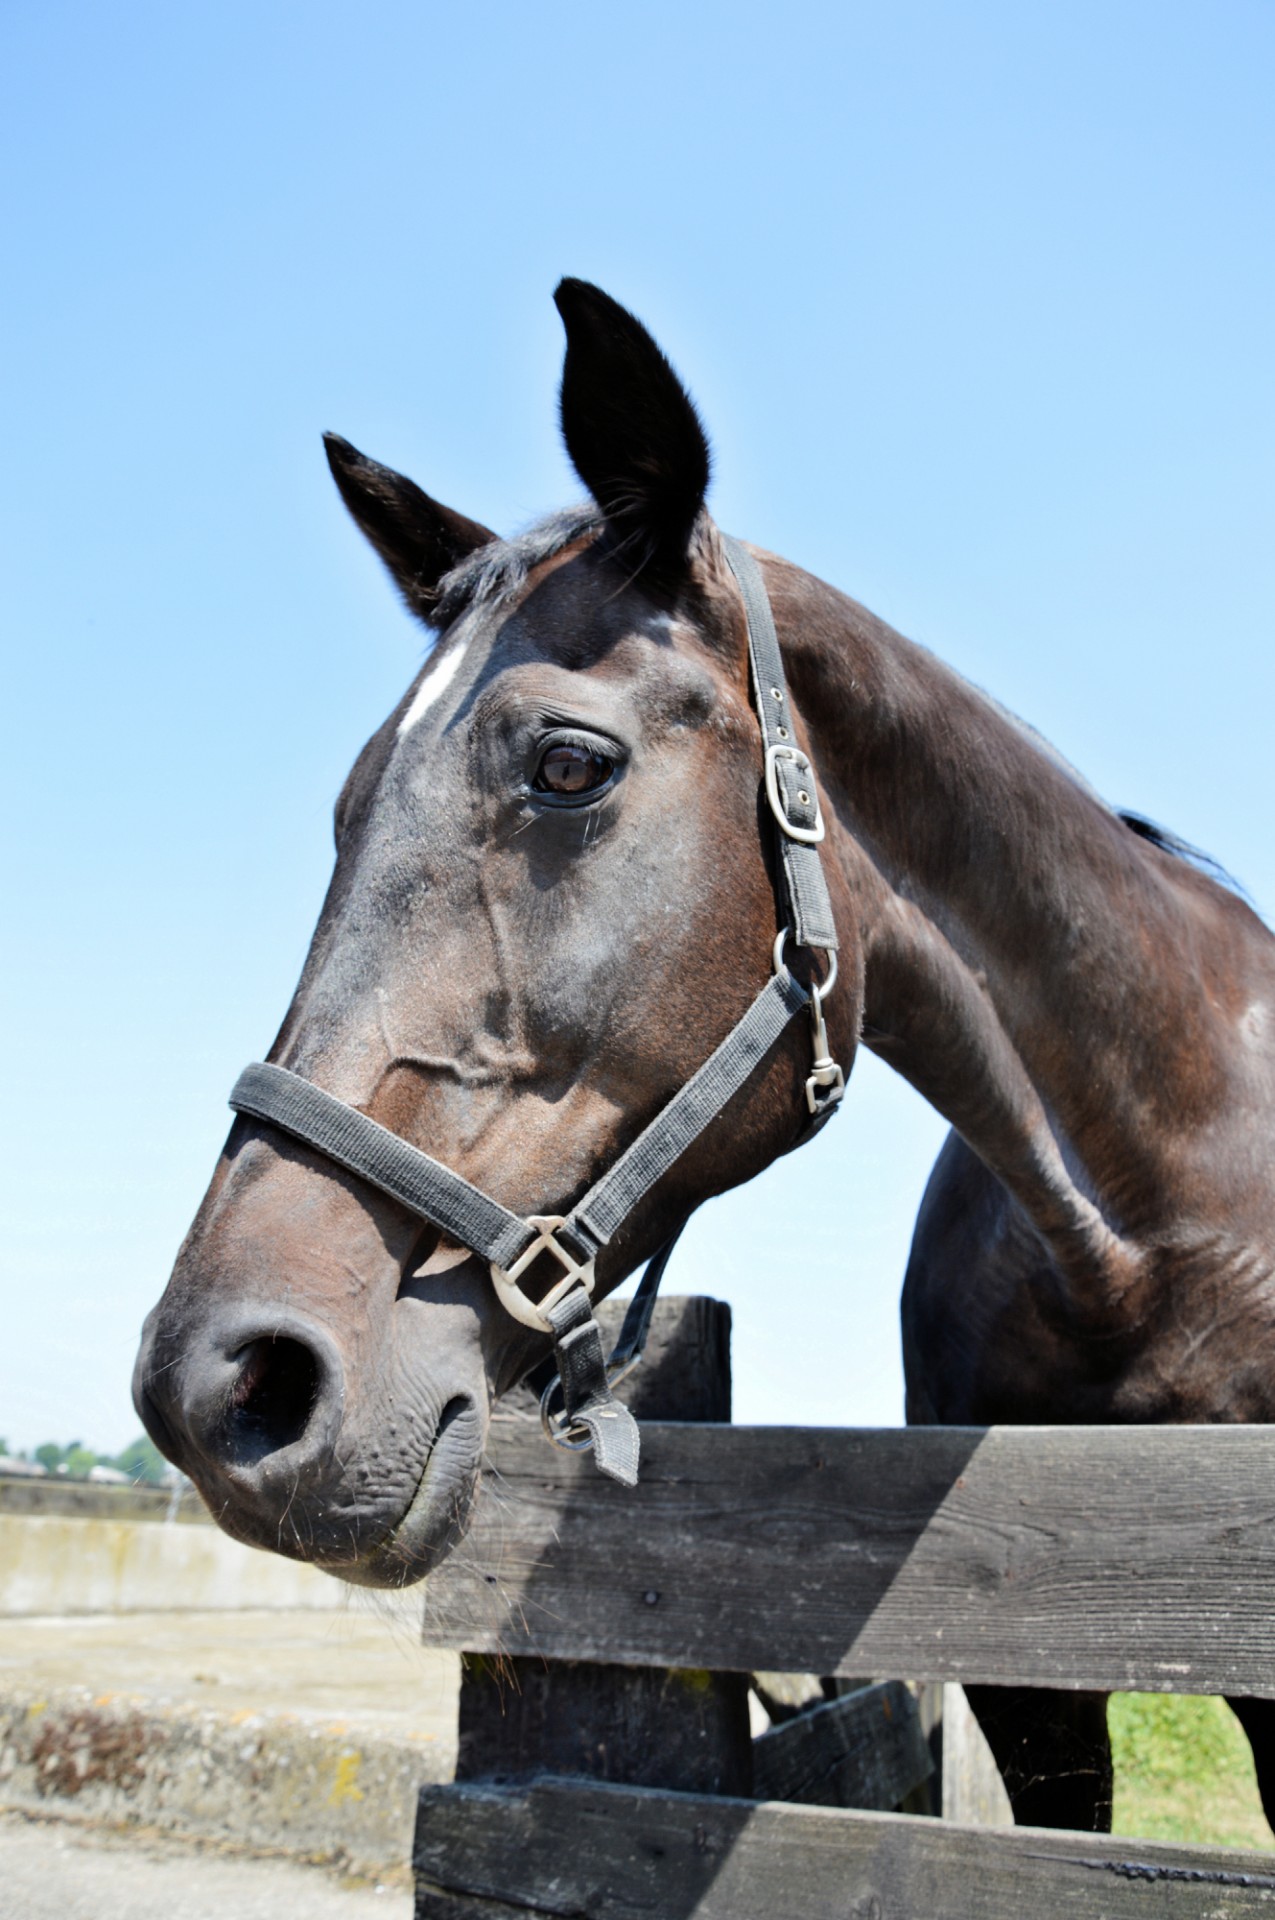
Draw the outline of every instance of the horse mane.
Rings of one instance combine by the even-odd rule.
[[[1159,850],[1191,865],[1244,899],[1250,899],[1247,891],[1214,856],[1139,813],[1117,808],[1117,816],[1133,833]]]
[[[549,515],[510,539],[491,542],[475,550],[441,579],[438,590],[438,599],[430,614],[430,624],[442,631],[467,610],[479,604],[499,607],[517,594],[533,569],[581,538],[600,529],[603,515],[595,503],[585,502]]]
[[[1251,898],[1244,886],[1211,854],[1138,812],[1113,807],[1043,733],[982,688],[975,689],[1032,747],[1044,754],[1054,766],[1138,837],[1171,857],[1181,860],[1228,889],[1251,905]]]
[[[439,583],[438,598],[430,614],[430,624],[442,632],[470,608],[480,605],[498,607],[518,594],[533,569],[583,537],[601,530],[603,512],[590,500],[549,514],[510,539],[493,541],[477,549],[446,574]],[[1244,899],[1250,898],[1245,889],[1214,856],[1136,811],[1111,808],[1085,778],[1041,732],[980,687],[977,691],[1033,746],[1138,837],[1169,856],[1184,861]]]

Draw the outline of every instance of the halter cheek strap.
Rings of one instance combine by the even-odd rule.
[[[802,1140],[826,1123],[843,1095],[844,1076],[829,1056],[821,1006],[835,979],[836,931],[817,846],[824,834],[812,769],[796,743],[769,602],[756,563],[738,543],[724,536],[726,554],[744,596],[753,679],[766,751],[766,790],[779,837],[785,903],[790,917],[775,944],[774,974],[738,1023],[692,1077],[567,1215],[521,1216],[360,1111],[285,1068],[259,1062],[244,1069],[229,1098],[235,1112],[277,1126],[436,1226],[488,1262],[499,1299],[519,1322],[552,1335],[555,1371],[543,1388],[542,1415],[549,1438],[569,1447],[592,1448],[600,1470],[625,1484],[637,1483],[639,1429],[611,1389],[640,1359],[660,1279],[677,1236],[650,1262],[608,1363],[591,1306],[597,1256],[663,1175],[673,1166],[754,1072],[799,1012],[812,1016],[814,1061],[806,1086],[808,1113]],[[808,993],[783,964],[784,942],[790,935],[799,945],[824,948],[833,963],[824,984]],[[519,1278],[544,1254],[556,1260],[562,1272],[538,1303],[521,1291]]]

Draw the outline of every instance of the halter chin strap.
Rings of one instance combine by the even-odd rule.
[[[591,1306],[597,1256],[667,1170],[683,1155],[771,1051],[796,1014],[812,1016],[814,1061],[806,1086],[808,1112],[803,1141],[832,1116],[844,1090],[844,1077],[828,1052],[821,1005],[835,981],[837,936],[817,846],[824,833],[811,764],[797,747],[774,625],[759,568],[738,542],[723,536],[727,558],[744,595],[753,681],[766,752],[766,792],[777,825],[789,922],[776,940],[773,976],[719,1047],[567,1215],[519,1216],[451,1170],[358,1110],[285,1068],[258,1062],[244,1069],[229,1098],[235,1112],[277,1126],[428,1221],[488,1263],[499,1300],[521,1324],[552,1335],[555,1371],[544,1385],[541,1410],[546,1432],[558,1445],[593,1449],[600,1470],[625,1484],[636,1484],[639,1453],[638,1426],[611,1389],[640,1359],[660,1279],[677,1236],[649,1264],[608,1363]],[[786,968],[782,951],[787,938],[826,951],[832,964],[824,982],[808,993]],[[538,1303],[523,1293],[518,1280],[544,1254],[556,1261],[562,1272]],[[530,1376],[540,1386],[547,1363]]]

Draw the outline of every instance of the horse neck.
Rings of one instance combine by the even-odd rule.
[[[1120,1232],[1153,1210],[1157,1171],[1135,1148],[1156,1111],[1176,1123],[1188,1037],[1199,1024],[1200,986],[1189,968],[1153,964],[1195,938],[1190,921],[1215,890],[1184,866],[1185,892],[1160,870],[1161,861],[1026,729],[940,662],[831,589],[779,564],[767,574],[795,699],[838,824],[829,838],[855,903],[865,948],[865,1040],[930,1099],[1021,1203],[1063,1266],[1088,1275],[1121,1259]]]

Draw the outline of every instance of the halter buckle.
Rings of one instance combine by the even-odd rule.
[[[492,1262],[490,1268],[492,1280],[501,1302],[515,1319],[535,1331],[554,1332],[545,1311],[577,1284],[583,1286],[587,1297],[592,1298],[595,1282],[595,1262],[593,1258],[581,1262],[555,1238],[556,1232],[566,1224],[566,1216],[528,1215],[525,1223],[536,1231],[536,1237],[507,1270]],[[520,1290],[516,1282],[542,1252],[550,1252],[564,1269],[563,1278],[554,1285],[539,1303],[533,1303]]]
[[[782,832],[790,839],[803,844],[817,844],[825,838],[825,827],[812,765],[806,754],[790,744],[776,742],[766,746],[764,769],[765,786],[769,807]],[[808,827],[793,822],[787,813],[784,798],[779,785],[778,765],[780,761],[794,766],[798,774],[808,780],[808,792],[803,796],[814,808],[814,823]]]

